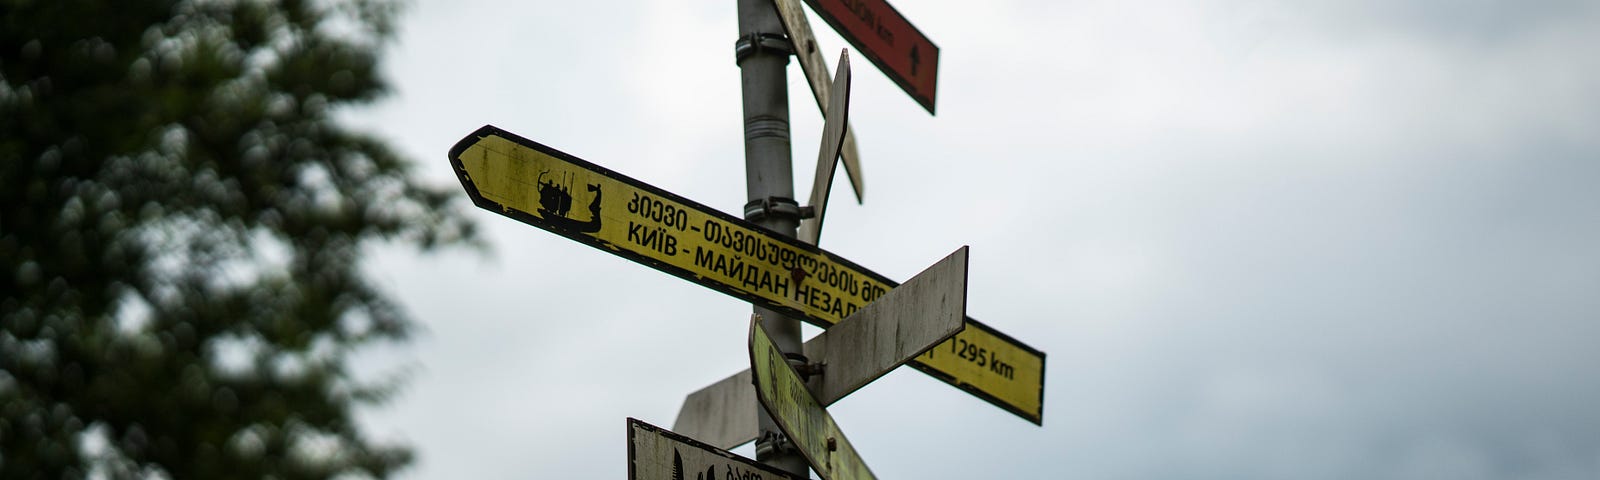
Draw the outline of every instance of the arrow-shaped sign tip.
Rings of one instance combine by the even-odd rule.
[[[851,73],[847,49],[841,49],[838,66],[833,81],[824,123],[818,159],[810,201],[813,211],[813,217],[802,222],[800,234],[801,240],[814,245],[819,242],[835,168],[840,155],[848,125],[848,105],[850,93]]]

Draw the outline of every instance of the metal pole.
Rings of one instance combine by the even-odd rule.
[[[795,236],[799,220],[799,205],[794,201],[786,70],[792,50],[772,0],[737,0],[739,37],[736,46],[736,59],[741,75],[748,204],[745,208],[745,218],[784,235]],[[801,476],[808,475],[808,463],[764,410],[758,407],[760,432],[756,445],[758,461]],[[798,353],[802,350],[799,321],[758,306],[754,310],[778,347],[786,353]]]

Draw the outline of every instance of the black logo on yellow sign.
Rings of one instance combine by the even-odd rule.
[[[602,197],[599,184],[587,184],[587,191],[593,193],[593,198],[588,208],[592,217],[586,223],[567,217],[573,202],[570,185],[566,184],[559,184],[554,181],[545,181],[543,177],[550,172],[540,172],[538,183],[539,205],[539,214],[555,228],[573,233],[597,233],[601,228],[600,206]]]

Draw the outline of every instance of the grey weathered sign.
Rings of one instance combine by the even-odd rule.
[[[826,407],[961,330],[965,309],[968,247],[962,247],[900,286],[804,344],[803,353],[811,362],[824,364],[820,378],[811,381],[816,398]],[[753,405],[756,396],[748,369],[690,394],[685,400],[673,428],[722,448],[732,448],[755,439],[758,433],[757,412]]]

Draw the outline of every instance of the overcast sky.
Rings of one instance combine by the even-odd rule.
[[[843,180],[836,184],[822,247],[901,281],[959,247],[971,245],[968,314],[1049,354],[1042,428],[917,372],[902,368],[829,409],[874,471],[883,478],[1302,479],[1600,479],[1600,8],[1594,1],[1203,0],[1183,2],[898,0],[893,4],[941,48],[937,115],[932,117],[852,49],[856,62],[850,115],[866,173],[866,203],[855,205]],[[747,303],[485,211],[462,208],[479,222],[494,252],[424,255],[379,248],[369,269],[426,327],[416,341],[363,358],[369,372],[411,371],[410,387],[393,403],[363,417],[376,436],[410,442],[421,456],[408,478],[625,478],[626,416],[669,428],[685,395],[746,366]],[[397,94],[351,118],[397,142],[437,184],[457,189],[445,150],[481,125],[492,124],[729,213],[740,211],[744,195],[734,1],[421,1],[413,3],[385,63]],[[795,64],[789,78],[798,196],[808,191],[821,120]],[[848,46],[813,14],[824,53]]]

